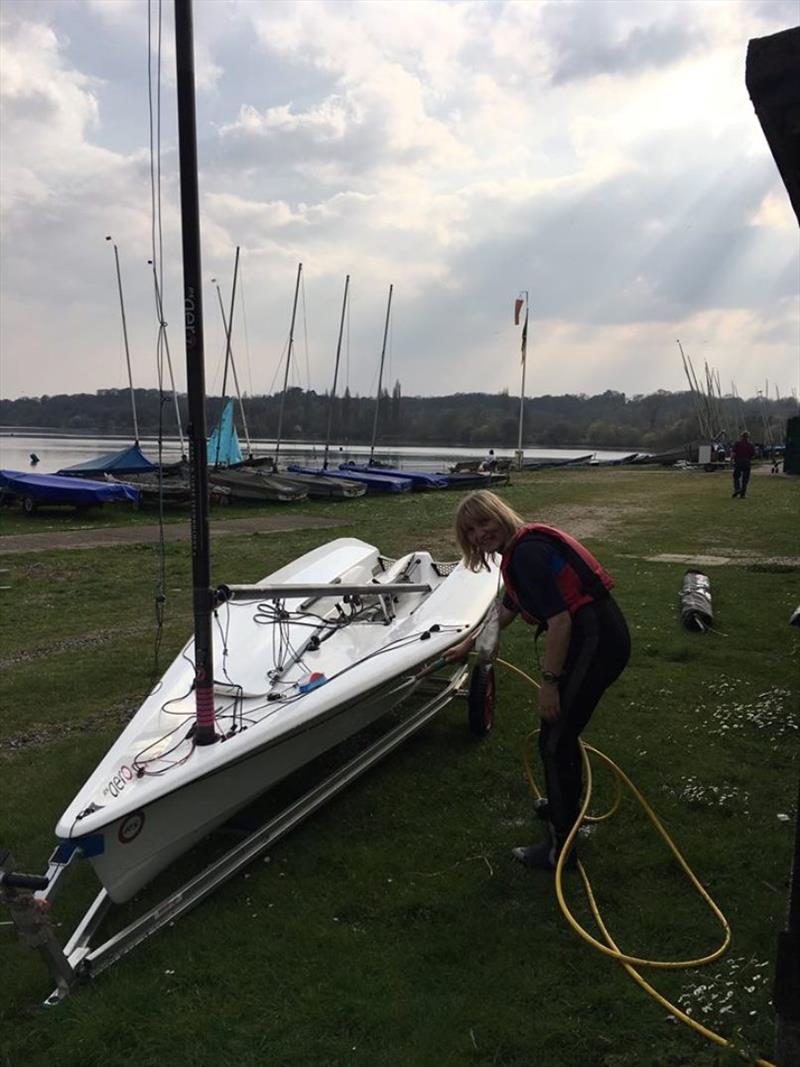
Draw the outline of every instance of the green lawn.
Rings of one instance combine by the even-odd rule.
[[[549,876],[524,870],[510,860],[510,849],[537,836],[522,759],[523,740],[535,726],[533,689],[499,667],[496,727],[483,743],[471,739],[459,700],[329,806],[185,917],[49,1011],[39,1006],[52,987],[38,956],[21,946],[10,926],[0,926],[4,976],[0,1023],[0,1065],[87,1067],[124,1060],[149,1065],[456,1065],[567,1067],[704,1067],[743,1061],[675,1022],[620,967],[583,943],[562,918]],[[680,972],[646,971],[645,976],[663,995],[752,1056],[771,1058],[775,1031],[771,1002],[776,938],[784,920],[798,788],[798,637],[787,621],[800,600],[800,480],[755,473],[747,500],[731,500],[728,475],[698,472],[586,469],[519,474],[501,495],[525,516],[555,523],[580,536],[611,570],[635,643],[629,668],[598,709],[585,739],[617,762],[645,795],[733,928],[733,944],[722,960]],[[153,545],[4,556],[0,709],[0,841],[26,870],[43,870],[57,819],[153,679],[158,552]],[[605,919],[623,950],[646,957],[697,958],[711,952],[721,940],[718,927],[638,808],[627,796],[618,814],[585,837],[580,850]],[[338,504],[294,505],[299,514],[335,514],[350,524],[334,530],[225,536],[214,545],[214,581],[249,582],[335,536],[360,536],[390,555],[425,547],[446,559],[456,557],[450,521],[458,496],[439,492],[402,499],[363,498]],[[688,633],[676,609],[685,563],[654,561],[653,556],[702,553],[734,560],[709,569],[715,610],[714,633]],[[166,618],[159,660],[161,671],[187,638],[191,626],[188,545],[166,547]],[[92,898],[91,870],[80,870],[53,910],[64,931]],[[519,623],[505,633],[501,657],[535,674],[532,632]],[[564,878],[570,906],[589,928],[593,924],[576,874]],[[610,775],[596,763],[596,812],[612,798]],[[7,522],[5,533],[38,529],[37,520]],[[129,511],[115,521],[141,521]]]

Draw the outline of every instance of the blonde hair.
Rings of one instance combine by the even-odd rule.
[[[488,560],[482,550],[470,542],[469,531],[475,524],[491,519],[499,523],[508,537],[513,536],[517,529],[524,525],[524,520],[500,498],[489,490],[477,490],[470,493],[460,502],[455,515],[455,536],[467,567],[471,572],[489,568]]]

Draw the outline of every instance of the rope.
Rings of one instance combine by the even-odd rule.
[[[669,1001],[638,973],[637,967],[674,970],[698,967],[717,961],[730,946],[731,930],[726,918],[700,882],[643,795],[616,763],[598,749],[579,740],[586,784],[585,793],[579,814],[558,857],[555,873],[555,890],[560,909],[572,929],[593,948],[622,965],[638,985],[676,1018],[706,1038],[721,1046],[739,1052],[738,1048],[725,1038],[697,1022]],[[599,822],[611,817],[619,807],[624,783],[643,809],[693,886],[709,908],[721,926],[724,934],[722,943],[716,950],[702,957],[688,960],[652,960],[627,954],[620,949],[605,925],[586,870],[579,859],[577,866],[591,911],[605,944],[588,932],[577,920],[566,902],[562,882],[564,865],[583,822]],[[615,784],[615,799],[609,811],[600,816],[588,816],[593,784],[590,754],[600,760],[611,770]],[[526,774],[532,792],[539,800],[542,796],[531,771],[529,753],[531,743],[540,731],[535,730],[525,737],[523,755]],[[519,675],[538,690],[538,682],[509,662],[498,658],[497,663]],[[776,1067],[769,1061],[758,1057],[755,1061],[757,1067]]]

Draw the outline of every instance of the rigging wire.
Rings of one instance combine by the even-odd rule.
[[[151,251],[157,315],[159,323],[156,347],[157,378],[159,391],[158,438],[157,448],[159,493],[158,498],[158,572],[154,602],[156,625],[153,652],[152,679],[157,676],[159,669],[159,657],[163,636],[166,601],[166,561],[163,488],[164,386],[164,356],[168,349],[166,343],[166,325],[163,314],[163,244],[161,174],[161,67],[162,45],[162,2],[158,0],[157,11],[155,114],[154,120],[153,33],[152,0],[148,0],[148,59],[147,64],[151,218]]]
[[[268,391],[268,395],[272,395],[274,392],[276,381],[277,379],[284,361],[289,342],[288,337],[287,338],[276,366]]]

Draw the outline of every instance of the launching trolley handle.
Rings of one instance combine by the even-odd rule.
[[[426,594],[431,592],[432,588],[429,584],[399,583],[376,583],[347,585],[343,583],[311,584],[220,585],[215,591],[214,598],[216,606],[233,601],[256,601],[282,599],[297,599],[329,597],[339,599],[350,596],[354,597],[373,596],[397,596],[407,594]]]
[[[0,872],[0,887],[5,887],[11,889],[24,889],[37,891],[46,889],[49,883],[47,878],[42,876],[29,875],[15,872]]]
[[[11,889],[43,890],[47,888],[49,881],[47,877],[31,875],[13,871],[14,860],[10,852],[6,849],[0,848],[0,889],[4,888]]]

